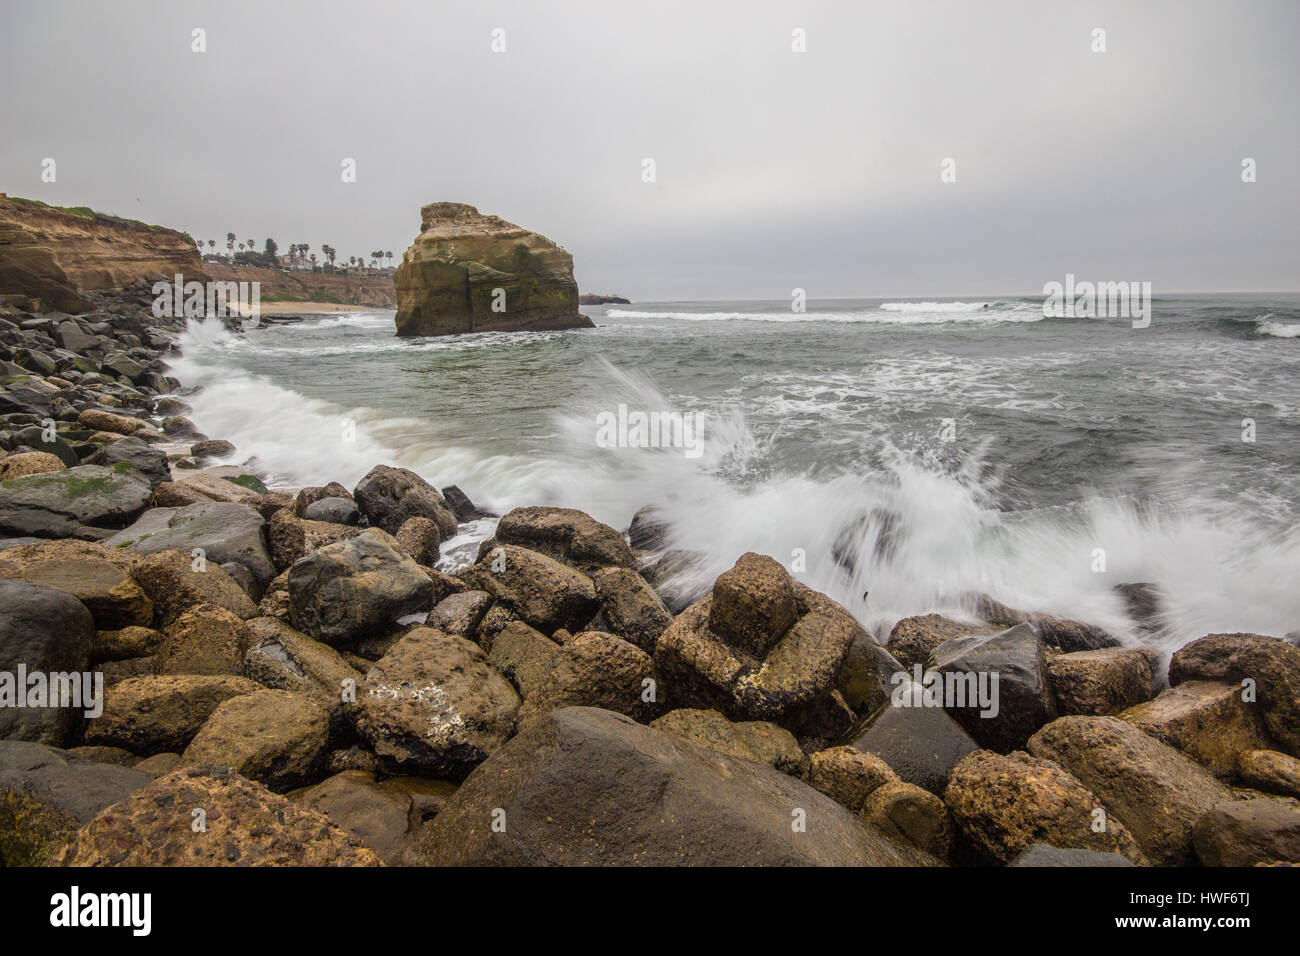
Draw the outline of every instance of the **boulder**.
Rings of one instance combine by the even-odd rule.
[[[521,731],[465,781],[418,840],[417,857],[422,864],[507,866],[526,865],[932,865],[937,861],[916,848],[889,840],[833,801],[794,778],[762,764],[704,749],[620,715],[592,708],[567,708],[552,712]]]
[[[859,626],[836,678],[834,686],[854,715],[851,722],[860,714],[870,714],[890,700],[898,674],[907,673],[901,662],[882,646],[864,629]]]
[[[0,738],[30,741],[55,746],[66,746],[83,718],[84,707],[43,707],[15,706],[20,695],[27,700],[30,686],[20,686],[18,677],[20,666],[27,675],[79,674],[87,670],[94,634],[93,618],[82,603],[65,591],[43,585],[13,580],[0,580],[0,667],[0,674],[10,675],[9,680],[0,680]]]
[[[204,502],[177,508],[154,508],[144,513],[134,524],[108,539],[107,545],[127,548],[139,554],[153,554],[168,550],[178,550],[195,556],[197,550],[208,564],[240,563],[248,569],[260,586],[265,587],[277,573],[267,548],[265,529],[266,522],[257,511],[247,505],[225,502]]]
[[[1142,649],[1116,647],[1062,654],[1049,660],[1047,664],[1048,676],[1059,715],[1109,716],[1150,699],[1154,680],[1154,662],[1152,653]]]
[[[1038,613],[1029,613],[1010,608],[984,595],[976,595],[973,602],[974,612],[980,619],[1003,629],[1010,628],[1022,623],[1032,623],[1046,644],[1065,653],[1119,646],[1119,641],[1102,628],[1085,623]]]
[[[64,591],[76,598],[90,611],[97,629],[114,629],[135,625],[148,625],[153,619],[154,605],[132,576],[134,558],[101,545],[69,539],[45,542],[6,549],[0,557],[0,578],[22,580]]]
[[[166,626],[199,603],[224,608],[243,620],[257,616],[257,607],[236,580],[220,566],[206,562],[198,562],[187,552],[167,550],[149,554],[139,559],[134,566],[133,575],[153,603],[159,624]],[[247,570],[244,564],[235,563],[234,567]]]
[[[71,844],[50,862],[64,866],[327,866],[382,865],[377,855],[352,834],[333,824],[322,814],[308,810],[231,771],[184,766],[154,780],[128,798],[107,808],[77,832]],[[202,810],[205,826],[196,832],[192,827],[192,809]]]
[[[571,255],[547,238],[462,203],[438,202],[421,207],[421,233],[404,255],[393,277],[397,300],[396,326],[398,336],[424,336],[491,331],[536,331],[594,327],[590,319],[578,313],[577,291]]]
[[[181,755],[181,766],[227,767],[279,793],[308,782],[323,761],[329,733],[329,712],[311,697],[284,690],[266,689],[228,699],[219,705]]]
[[[650,657],[634,645],[614,635],[593,631],[579,633],[560,646],[534,631],[534,641],[544,641],[555,646],[554,654],[537,656],[542,665],[528,672],[510,665],[505,649],[510,642],[509,634],[526,625],[514,624],[499,636],[492,649],[491,660],[514,680],[524,700],[517,716],[521,724],[549,711],[565,706],[594,706],[625,714],[641,720],[648,720],[657,709],[654,697],[647,693],[653,686],[653,665]]]
[[[549,507],[523,507],[514,509],[501,518],[495,531],[495,540],[502,544],[511,544],[541,553],[589,574],[603,567],[635,568],[635,556],[619,531],[592,518],[584,512],[573,509]]]
[[[441,533],[437,525],[429,519],[421,516],[415,516],[404,521],[395,536],[399,547],[413,558],[420,565],[431,566],[437,562],[440,556]]]
[[[360,529],[339,524],[300,518],[288,509],[280,509],[273,514],[266,526],[272,560],[278,571],[286,570],[298,560],[322,547],[355,537],[361,533]]]
[[[0,460],[0,481],[27,476],[62,471],[67,467],[64,461],[51,453],[38,451],[10,455]]]
[[[120,463],[112,467],[83,465],[63,470],[11,479],[0,483],[0,534],[45,537],[103,537],[95,530],[121,528],[142,512],[149,503],[152,488],[143,474],[133,467]]]
[[[1153,699],[1128,709],[1117,716],[1202,763],[1222,779],[1236,777],[1240,756],[1252,751],[1271,749],[1273,745],[1257,704],[1243,701],[1243,688],[1237,684],[1198,680],[1187,681],[1163,691]]]
[[[810,758],[807,779],[809,784],[855,813],[860,811],[871,792],[888,782],[899,778],[884,760],[874,754],[863,752],[852,746],[837,746],[813,753]]]
[[[224,608],[207,604],[200,604],[183,613],[164,629],[164,637],[155,659],[155,668],[157,674],[224,675],[240,676],[243,672],[243,658],[249,642],[249,634],[241,618]]]
[[[149,423],[142,419],[110,412],[102,409],[88,408],[80,413],[77,420],[82,427],[97,431],[108,432],[128,436],[150,427]]]
[[[399,618],[432,608],[433,585],[427,573],[399,548],[394,538],[377,528],[370,528],[354,537],[326,545],[298,560],[289,571],[288,585],[291,617],[294,627],[326,643],[337,646],[391,631]]]
[[[952,821],[942,800],[923,788],[897,780],[890,780],[873,789],[866,798],[861,810],[861,816],[883,833],[901,841],[907,841],[940,859],[947,859],[951,852],[953,835]]]
[[[331,498],[341,498],[352,501],[352,493],[344,486],[337,482],[331,482],[324,486],[311,486],[302,488],[293,496],[289,505],[298,517],[307,517],[306,513],[309,507],[319,501]]]
[[[1257,750],[1241,754],[1239,760],[1239,772],[1243,781],[1253,787],[1266,792],[1300,799],[1300,760],[1273,750]]]
[[[777,562],[746,554],[723,587],[684,610],[661,635],[655,649],[655,667],[662,677],[662,692],[676,704],[715,707],[733,719],[770,720],[792,729],[801,728],[811,707],[830,691],[861,627],[839,604],[803,585],[791,581]],[[781,634],[758,636],[765,630],[785,626]],[[766,647],[763,657],[755,657],[751,651]],[[719,599],[723,609],[713,610]]]
[[[1259,707],[1263,710],[1266,725],[1283,750],[1300,758],[1300,647],[1283,639],[1252,634],[1211,634],[1186,645],[1174,654],[1170,662],[1169,681],[1172,686],[1195,679],[1240,683],[1249,680],[1253,682]]]
[[[773,724],[759,721],[733,723],[715,710],[677,709],[655,720],[649,726],[699,746],[734,757],[765,764],[785,773],[800,775],[808,765],[808,759],[791,733]]]
[[[1232,797],[1231,791],[1209,771],[1176,750],[1154,739],[1126,721],[1113,717],[1064,716],[1047,725],[1031,737],[1027,749],[1034,756],[1054,762],[1078,780],[1132,833],[1149,860],[1166,865],[1187,865],[1193,861],[1192,828],[1202,814]]]
[[[87,722],[85,743],[120,747],[141,755],[182,751],[219,705],[230,698],[259,691],[261,687],[252,681],[233,676],[151,675],[125,679],[113,685],[106,693],[102,715]]]
[[[38,866],[72,839],[78,828],[92,819],[107,806],[116,803],[150,782],[150,774],[105,763],[83,759],[37,743],[0,739],[0,867]]]
[[[994,635],[953,638],[932,652],[927,668],[944,676],[945,690],[944,706],[952,717],[982,746],[1003,753],[1022,747],[1034,731],[1056,717],[1055,702],[1048,681],[1043,640],[1032,625],[1021,624]],[[991,691],[991,701],[981,700],[980,687]],[[955,681],[953,695],[946,693],[950,678]]]
[[[897,707],[886,704],[863,720],[847,734],[843,743],[863,752],[879,756],[903,781],[915,784],[937,795],[943,795],[952,769],[963,757],[979,748],[975,742],[942,708],[924,707]]]
[[[970,636],[991,636],[1002,630],[994,625],[961,622],[936,613],[905,618],[898,621],[891,631],[887,641],[887,650],[909,673],[916,664],[925,665],[931,654],[943,643],[954,638]]]
[[[87,464],[111,467],[123,463],[133,466],[155,487],[164,482],[170,481],[171,475],[166,453],[135,437],[125,437],[106,446],[95,452],[86,459]]]
[[[591,621],[599,607],[594,586],[586,575],[540,553],[511,545],[501,545],[483,553],[475,564],[461,572],[460,577],[470,588],[485,591],[521,619],[547,634],[559,628],[574,632],[581,630]]]
[[[423,517],[435,522],[444,538],[454,536],[457,526],[456,517],[446,505],[437,489],[415,473],[407,469],[381,465],[372,469],[356,486],[353,496],[360,511],[371,524],[395,535],[404,523],[411,517]]]
[[[345,525],[356,525],[361,517],[355,502],[350,495],[324,498],[317,500],[305,508],[302,517],[307,521],[327,522]]]
[[[141,626],[130,626],[117,630],[97,630],[92,642],[91,659],[92,664],[108,661],[119,661],[154,655],[162,644],[164,636],[161,632]]]
[[[196,495],[203,499],[214,502],[242,504],[256,509],[259,505],[262,496],[260,492],[249,487],[247,480],[236,481],[233,477],[211,472],[197,472],[184,476],[174,483],[176,492],[182,494]],[[161,492],[161,485],[155,492],[156,498]]]
[[[965,839],[983,862],[1000,865],[1008,864],[1032,844],[1041,841],[1060,848],[1073,848],[1120,854],[1139,866],[1147,861],[1134,837],[1120,820],[1100,818],[1096,811],[1106,812],[1099,799],[1074,777],[1054,763],[1019,751],[1004,755],[982,749],[966,756],[955,766],[945,792],[945,801]]]
[[[598,570],[591,576],[605,624],[608,630],[652,654],[659,637],[672,621],[672,615],[654,590],[638,572],[624,567],[606,567]]]
[[[371,745],[385,767],[393,772],[461,779],[513,734],[520,698],[508,681],[489,664],[482,651],[469,641],[428,628],[414,628],[368,671],[358,688],[357,730]]]
[[[1206,866],[1248,866],[1281,864],[1300,865],[1300,811],[1280,800],[1264,798],[1221,803],[1202,815],[1193,828],[1193,839],[1197,857]]]
[[[491,595],[484,591],[464,591],[449,595],[435,605],[425,622],[427,626],[440,630],[445,633],[473,640],[480,624],[492,603]]]
[[[410,793],[390,780],[377,783],[373,774],[362,770],[349,770],[334,775],[314,786],[289,794],[290,798],[302,806],[325,815],[335,824],[354,834],[364,845],[374,850],[387,865],[400,865],[413,828],[413,803]]]

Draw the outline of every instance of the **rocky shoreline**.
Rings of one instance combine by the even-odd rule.
[[[481,513],[463,493],[379,462],[353,489],[319,475],[321,485],[284,492],[234,468],[203,467],[238,450],[193,428],[183,385],[165,372],[182,321],[154,317],[149,279],[118,293],[84,292],[94,309],[79,316],[36,311],[20,295],[0,298],[0,864],[17,865],[980,865],[999,866],[1266,865],[1300,863],[1300,647],[1281,637],[1209,634],[1164,659],[1088,625],[972,599],[970,621],[927,615],[902,619],[882,645],[834,601],[799,582],[773,557],[746,553],[703,594],[680,590],[675,574],[691,557],[668,549],[652,512],[642,511],[624,532],[571,509],[525,506],[503,516],[472,562],[450,574],[437,569],[442,545]],[[102,680],[102,699],[87,706],[32,706],[34,687],[71,674]],[[1129,585],[1134,621],[1153,620],[1158,596]]]

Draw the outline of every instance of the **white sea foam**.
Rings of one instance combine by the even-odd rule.
[[[1021,305],[1011,307],[984,309],[981,303],[884,303],[881,307],[858,311],[760,312],[717,312],[609,310],[605,316],[617,319],[665,319],[694,322],[718,322],[741,321],[788,324],[830,323],[839,324],[932,325],[951,323],[1021,323],[1040,322],[1044,318],[1040,307]]]
[[[1262,335],[1280,338],[1293,338],[1300,337],[1300,323],[1294,324],[1271,320],[1266,317],[1258,321],[1257,331]]]

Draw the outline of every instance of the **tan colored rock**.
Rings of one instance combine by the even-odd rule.
[[[1274,750],[1256,750],[1241,754],[1239,760],[1239,774],[1247,784],[1266,792],[1300,799],[1300,760]]]
[[[361,533],[362,529],[333,523],[307,520],[299,517],[287,509],[281,509],[273,514],[268,523],[267,531],[272,559],[278,571],[284,572],[298,559],[327,545],[355,537]]]
[[[90,408],[81,412],[78,418],[78,423],[84,428],[104,431],[121,435],[132,435],[143,429],[147,429],[151,427],[148,422],[137,418],[121,415],[95,408]]]
[[[947,859],[951,853],[953,834],[952,822],[943,801],[933,794],[918,786],[893,779],[872,790],[865,800],[861,812],[862,817],[887,835],[907,841],[941,859]]]
[[[177,550],[168,550],[140,557],[134,569],[134,576],[154,603],[159,623],[165,627],[200,603],[224,608],[244,620],[257,615],[257,609],[240,584],[215,562],[196,563],[188,553]]]
[[[164,639],[162,633],[153,629],[137,626],[129,626],[118,630],[101,630],[96,632],[91,651],[91,662],[96,663],[154,655]]]
[[[64,470],[67,466],[56,456],[46,452],[25,452],[6,456],[0,460],[0,481],[31,475]]]
[[[884,783],[898,779],[893,770],[879,756],[861,751],[854,747],[845,745],[822,750],[811,754],[808,773],[808,783],[855,813],[860,811],[868,796]]]
[[[258,684],[240,677],[226,676],[173,675],[169,676],[144,676],[125,679],[106,690],[102,716],[87,721],[85,743],[120,747],[142,755],[182,751],[220,704],[230,698],[262,690]]]
[[[1154,674],[1153,654],[1141,649],[1116,647],[1062,654],[1049,660],[1047,666],[1049,680],[1057,702],[1058,713],[1065,715],[1109,716],[1150,699]]]
[[[1300,811],[1280,800],[1264,798],[1226,802],[1215,807],[1197,821],[1193,835],[1198,858],[1206,866],[1300,865]]]
[[[186,766],[227,767],[278,792],[304,784],[323,762],[329,730],[329,712],[311,697],[282,690],[267,689],[229,699],[219,705],[182,754],[180,764]]]
[[[1044,842],[1059,848],[1074,848],[1105,852],[1117,852],[1139,865],[1147,862],[1134,836],[1117,818],[1099,818],[1097,810],[1106,810],[1099,798],[1072,775],[1052,761],[1033,757],[1021,751],[1003,755],[982,749],[966,756],[954,768],[945,793],[945,802],[959,828],[984,862],[1005,865],[1033,843]],[[1104,829],[1098,829],[1099,821],[1104,822]]]
[[[592,327],[591,321],[578,313],[572,257],[549,239],[462,203],[438,202],[422,207],[421,233],[406,252],[393,278],[398,304],[396,323],[398,336],[439,335],[487,331],[530,331]],[[500,301],[496,289],[504,290],[504,313],[493,305]]]
[[[726,643],[759,659],[763,659],[794,624],[798,616],[793,582],[785,568],[773,558],[750,552],[741,556],[733,567],[719,576],[714,585],[708,620],[709,629]]]
[[[1187,865],[1194,859],[1191,831],[1200,815],[1232,797],[1231,791],[1200,764],[1125,721],[1112,717],[1063,716],[1040,730],[1029,740],[1028,749],[1033,756],[1052,761],[1069,773],[1100,800],[1110,813],[1128,828],[1150,861],[1170,865]]]
[[[470,588],[486,591],[518,617],[547,635],[560,627],[573,632],[582,630],[598,610],[596,593],[590,577],[543,554],[512,545],[501,545],[484,553],[476,563],[459,574],[461,578]]]
[[[0,578],[18,579],[64,591],[81,601],[91,613],[98,629],[114,629],[135,625],[148,625],[153,619],[154,605],[132,576],[135,557],[98,544],[71,540],[56,540],[10,548],[0,553]]]
[[[52,863],[67,866],[381,866],[380,858],[352,834],[333,824],[322,814],[308,810],[231,771],[184,767],[158,778],[123,801],[108,808],[79,830],[73,841]],[[204,812],[205,827],[196,832],[191,825],[195,808]]]
[[[649,726],[726,755],[765,764],[786,773],[799,776],[808,765],[808,759],[792,734],[776,725],[761,721],[731,722],[715,710],[677,709],[651,722]]]
[[[1272,741],[1265,726],[1258,705],[1242,701],[1242,689],[1239,685],[1212,681],[1188,681],[1163,691],[1154,699],[1126,710],[1118,716],[1207,766],[1222,779],[1236,776],[1240,756],[1251,751],[1272,749]]]
[[[909,673],[916,664],[924,665],[936,648],[948,640],[971,635],[988,636],[999,633],[1001,628],[986,624],[962,622],[939,614],[928,614],[904,618],[898,621],[891,631],[886,644],[888,650]]]
[[[248,632],[240,618],[226,609],[211,604],[200,604],[181,615],[164,630],[164,641],[157,654],[156,666],[158,674],[242,675],[243,659],[249,640]]]
[[[201,471],[181,477],[178,482],[185,491],[195,492],[203,496],[205,500],[212,501],[243,504],[256,508],[260,502],[262,496],[256,492],[211,473]]]

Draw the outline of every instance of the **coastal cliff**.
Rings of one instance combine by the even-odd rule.
[[[398,336],[423,336],[485,331],[541,331],[593,327],[592,321],[578,312],[578,293],[571,255],[547,238],[495,216],[481,214],[474,206],[442,201],[422,207],[422,231],[404,255],[394,277],[397,304],[396,327]]]
[[[0,289],[7,294],[26,295],[49,309],[79,313],[94,307],[80,292],[119,290],[144,277],[182,273],[187,279],[208,280],[192,239],[179,231],[99,213],[83,207],[65,209],[10,197],[0,199]]]

